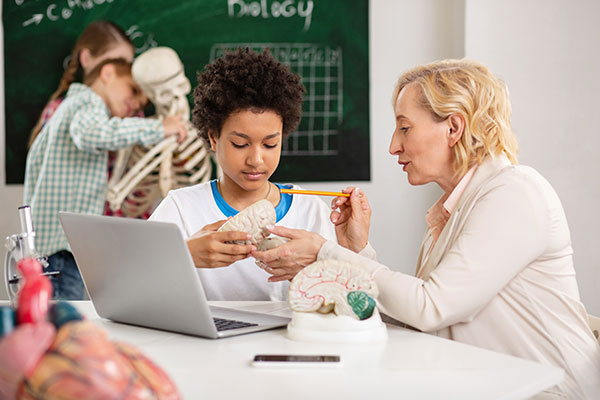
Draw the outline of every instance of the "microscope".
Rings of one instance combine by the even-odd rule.
[[[26,205],[18,208],[21,228],[21,233],[15,234],[7,237],[5,245],[6,249],[6,255],[4,267],[5,271],[5,281],[6,289],[12,306],[16,306],[17,294],[21,286],[22,277],[17,268],[18,261],[26,257],[31,257],[36,258],[42,263],[43,269],[48,266],[47,260],[38,253],[35,247],[35,233],[33,229],[33,225],[30,206]],[[46,272],[41,275],[57,276],[60,272]]]

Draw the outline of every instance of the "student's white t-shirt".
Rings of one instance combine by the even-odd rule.
[[[222,268],[197,268],[198,273],[208,300],[286,300],[289,285],[288,281],[271,283],[266,280],[271,276],[255,264],[255,259],[250,257]],[[171,191],[152,214],[149,220],[175,223],[180,229],[185,240],[208,224],[228,218],[218,206],[214,198],[210,182],[200,184]],[[289,228],[300,229],[315,232],[329,240],[336,240],[334,225],[329,221],[330,209],[319,197],[306,195],[293,195],[291,204],[287,212],[276,224]],[[301,189],[294,185],[293,189]]]

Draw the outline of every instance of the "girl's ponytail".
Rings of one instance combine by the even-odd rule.
[[[129,43],[133,48],[133,45],[123,29],[117,25],[109,21],[98,20],[89,24],[79,37],[72,51],[71,58],[67,67],[61,79],[57,89],[51,96],[37,122],[32,130],[28,144],[29,149],[40,132],[46,119],[45,111],[52,102],[61,97],[66,93],[70,85],[75,82],[82,82],[85,76],[83,68],[80,61],[80,54],[83,49],[88,49],[93,57],[99,57],[121,43]]]

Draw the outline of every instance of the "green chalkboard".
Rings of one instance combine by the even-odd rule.
[[[29,134],[48,98],[58,85],[66,60],[79,33],[91,22],[98,19],[111,20],[124,28],[132,39],[138,54],[151,47],[168,46],[177,51],[185,66],[186,74],[194,86],[196,79],[196,71],[228,49],[243,45],[259,50],[269,46],[274,56],[300,75],[307,90],[300,127],[284,144],[281,163],[273,179],[281,182],[364,180],[370,180],[369,139],[368,0],[257,0],[151,0],[4,0],[2,5],[4,36],[6,127],[6,183],[12,184],[22,183]]]

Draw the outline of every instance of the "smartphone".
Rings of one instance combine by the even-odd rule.
[[[271,354],[260,354],[255,356],[251,364],[256,367],[282,367],[301,368],[306,367],[310,368],[319,367],[337,367],[341,366],[341,358],[337,355],[293,355]]]

